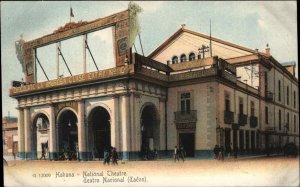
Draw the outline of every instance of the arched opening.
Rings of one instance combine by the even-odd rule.
[[[48,117],[44,114],[43,113],[39,113],[34,117],[33,121],[32,130],[32,145],[33,159],[38,159],[42,158],[43,155],[42,154],[44,151],[44,155],[43,159],[48,159],[48,137],[49,121]]]
[[[178,62],[178,57],[176,56],[175,55],[172,59],[172,64],[177,64]]]
[[[189,61],[191,61],[195,60],[195,53],[191,52],[189,55]]]
[[[67,159],[71,160],[73,159],[77,159],[78,157],[78,129],[77,124],[78,122],[76,114],[73,111],[69,110],[65,110],[59,115],[58,120],[58,139],[59,151],[60,153],[64,153],[67,155]]]
[[[180,62],[186,62],[187,58],[186,60],[186,55],[184,54],[183,53],[180,57]]]
[[[92,154],[92,158],[95,159],[102,159],[104,156],[104,150],[106,149],[110,149],[111,147],[111,133],[110,116],[108,112],[105,108],[98,106],[100,107],[95,107],[90,113],[88,117],[89,135],[89,142],[90,150]]]
[[[154,105],[148,105],[143,108],[141,116],[141,157],[144,159],[151,159],[153,155],[152,153],[158,150],[159,150],[159,123],[157,111]]]

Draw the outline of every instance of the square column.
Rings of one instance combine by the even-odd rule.
[[[122,103],[121,108],[121,117],[122,141],[122,146],[123,160],[128,160],[129,158],[129,152],[131,148],[130,141],[131,134],[130,133],[130,126],[131,126],[130,122],[131,120],[130,115],[129,94],[126,94],[121,96]]]
[[[30,110],[27,106],[24,110],[24,127],[25,133],[24,131],[25,139],[25,159],[27,160],[31,160],[33,158],[32,151],[32,131],[30,115]]]
[[[79,100],[78,103],[78,138],[79,158],[77,159],[82,160],[88,160],[88,156],[86,140],[86,127],[85,122],[84,107],[85,105],[84,100]]]
[[[165,132],[166,134],[165,113],[165,105],[166,99],[162,98],[160,98],[159,101],[159,106],[160,126],[159,131],[160,129],[159,137],[160,141],[159,146],[160,144],[159,150],[165,150],[167,149],[166,142],[166,136]]]
[[[56,134],[56,127],[57,127],[55,123],[55,115],[54,106],[52,105],[50,105],[50,111],[49,128],[49,159],[52,160],[56,160],[58,157],[57,143]]]
[[[19,111],[18,122],[18,157],[22,159],[25,159],[25,146],[24,129],[24,112],[23,108],[15,108]]]
[[[119,95],[115,95],[113,96],[114,104],[114,111],[111,117],[112,118],[111,123],[111,146],[116,148],[118,152],[121,150],[120,138],[120,134],[119,117]]]

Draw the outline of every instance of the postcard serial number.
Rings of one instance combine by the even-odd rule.
[[[31,175],[35,178],[40,178],[51,177],[51,174],[49,173],[40,173],[36,174]]]

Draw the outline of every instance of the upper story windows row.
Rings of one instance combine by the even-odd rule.
[[[188,58],[188,62],[189,61],[192,61],[196,59],[196,56],[194,52],[190,52],[188,55],[184,54],[181,54],[179,57],[175,55],[175,56],[172,57],[172,64],[176,64],[180,62],[180,63],[185,62],[186,62]],[[199,53],[198,58],[199,59],[201,59],[201,55]]]
[[[293,104],[292,105],[292,107],[296,108],[297,101],[295,100],[297,100],[296,95],[296,90],[292,91],[289,86],[286,86],[286,91],[285,100],[287,105]],[[282,100],[282,95],[285,96],[282,93],[282,85],[281,80],[278,80],[277,87],[277,91],[278,101],[281,102]],[[292,97],[292,103],[290,103],[290,94]]]

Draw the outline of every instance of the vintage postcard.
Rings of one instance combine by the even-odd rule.
[[[1,1],[1,12],[2,125],[4,186],[235,186],[299,186],[299,101],[297,25],[297,1],[208,2],[196,1],[61,1],[14,2]]]

